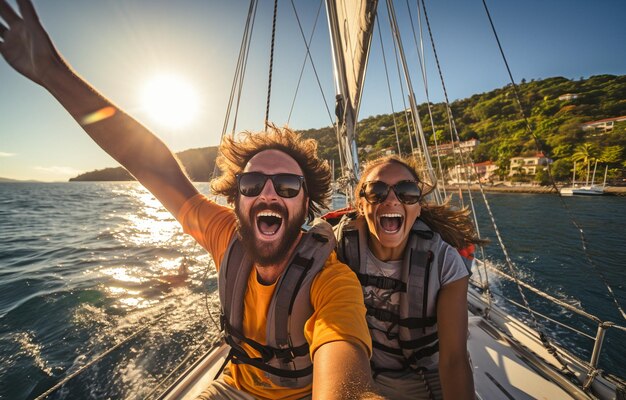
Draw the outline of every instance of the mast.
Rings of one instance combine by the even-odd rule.
[[[591,186],[593,186],[595,183],[595,177],[597,168],[597,164],[598,162],[596,159],[594,166],[594,168],[591,182]]]
[[[331,43],[336,96],[336,132],[342,173],[341,184],[347,189],[346,193],[351,197],[353,192],[352,188],[358,180],[359,170],[358,151],[356,141],[356,128],[362,90],[370,47],[378,0],[325,0]]]
[[[393,6],[393,0],[387,0],[387,6],[390,18],[392,32],[395,39],[394,41],[399,53],[409,97],[409,102],[411,110],[411,116],[413,125],[417,130],[417,136],[418,152],[421,147],[421,155],[424,160],[428,176],[432,182],[437,182],[429,152],[420,117],[410,76],[409,67],[405,54],[399,28],[397,23],[395,10]],[[434,190],[433,194],[438,204],[441,204],[443,201],[438,190]],[[414,158],[417,155],[413,154]]]

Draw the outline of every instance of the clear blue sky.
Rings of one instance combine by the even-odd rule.
[[[41,19],[56,45],[75,70],[116,103],[154,130],[175,151],[218,144],[248,6],[248,1],[81,0],[34,1]],[[516,81],[561,76],[574,79],[600,74],[626,74],[626,0],[524,0],[488,0],[490,9]],[[49,181],[65,180],[82,172],[117,165],[114,161],[98,148],[47,92],[14,72],[4,62],[0,62],[0,177]],[[428,0],[427,7],[451,101],[507,85],[508,78],[480,0]],[[290,1],[280,0],[277,33],[273,93],[270,119],[281,126],[286,122],[305,52]],[[272,2],[264,0],[258,13],[238,129],[260,130],[264,118]],[[142,88],[154,77],[164,73],[175,74],[192,86],[197,98],[198,113],[185,126],[169,127],[160,124],[141,97]],[[310,65],[307,65],[290,124],[295,129],[317,128],[331,124]],[[375,32],[360,117],[389,113],[391,109],[381,60],[379,38]],[[330,110],[334,97],[324,7],[315,32],[312,52]],[[294,0],[306,34],[310,34],[319,3],[315,0]],[[431,101],[440,102],[443,97],[431,54],[427,51],[427,71]],[[406,1],[398,0],[395,7],[403,30],[410,29]],[[387,57],[393,52],[388,39],[385,5],[381,0],[380,19]],[[425,100],[421,75],[415,66],[412,77],[418,102]],[[403,42],[411,63],[415,63],[417,53],[413,39]],[[394,98],[395,111],[402,109],[402,99],[396,94]],[[412,13],[416,17],[415,1],[411,0]]]

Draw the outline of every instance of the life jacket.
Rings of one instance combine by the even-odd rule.
[[[262,344],[244,336],[242,330],[244,311],[244,299],[250,274],[255,263],[236,235],[232,240],[221,264],[218,279],[219,294],[221,305],[221,323],[226,341],[231,347],[228,359],[237,364],[247,364],[262,370],[268,378],[277,385],[289,388],[300,388],[312,383],[313,368],[309,352],[309,345],[304,336],[304,325],[313,313],[310,298],[310,289],[313,279],[323,267],[336,244],[331,225],[324,221],[316,220],[310,230],[304,233],[276,286],[267,314],[266,335],[267,344]],[[240,344],[246,343],[260,353],[261,357],[251,357]]]
[[[401,368],[397,368],[397,362],[393,366],[376,364],[375,359],[381,360],[375,353],[372,359],[372,368],[375,374],[382,372],[403,371],[421,369],[419,360],[437,353],[439,349],[436,310],[435,304],[428,306],[431,265],[438,261],[435,253],[442,239],[423,222],[418,219],[411,228],[402,263],[401,279],[395,279],[379,275],[366,274],[366,260],[368,249],[368,228],[365,220],[362,216],[355,219],[355,215],[346,215],[335,228],[338,244],[337,253],[339,260],[349,265],[357,275],[364,291],[369,286],[399,292],[399,312],[396,314],[388,310],[377,308],[366,298],[367,318],[374,318],[387,327],[387,333],[379,330],[370,329],[373,343],[374,353],[378,351],[388,353],[403,364]],[[398,326],[398,337],[392,337],[388,334],[394,326]]]

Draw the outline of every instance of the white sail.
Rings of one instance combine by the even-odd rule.
[[[339,1],[327,0],[326,3],[333,58],[336,94],[337,137],[339,144],[341,168],[343,172],[343,177],[349,184],[355,182],[359,169],[355,132],[370,46],[378,1],[348,0]]]

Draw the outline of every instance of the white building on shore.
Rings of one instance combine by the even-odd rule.
[[[520,174],[533,176],[540,170],[544,170],[548,164],[552,163],[552,160],[548,158],[541,152],[532,156],[522,157],[524,156],[514,157],[510,159],[510,167],[509,176],[520,175]]]

